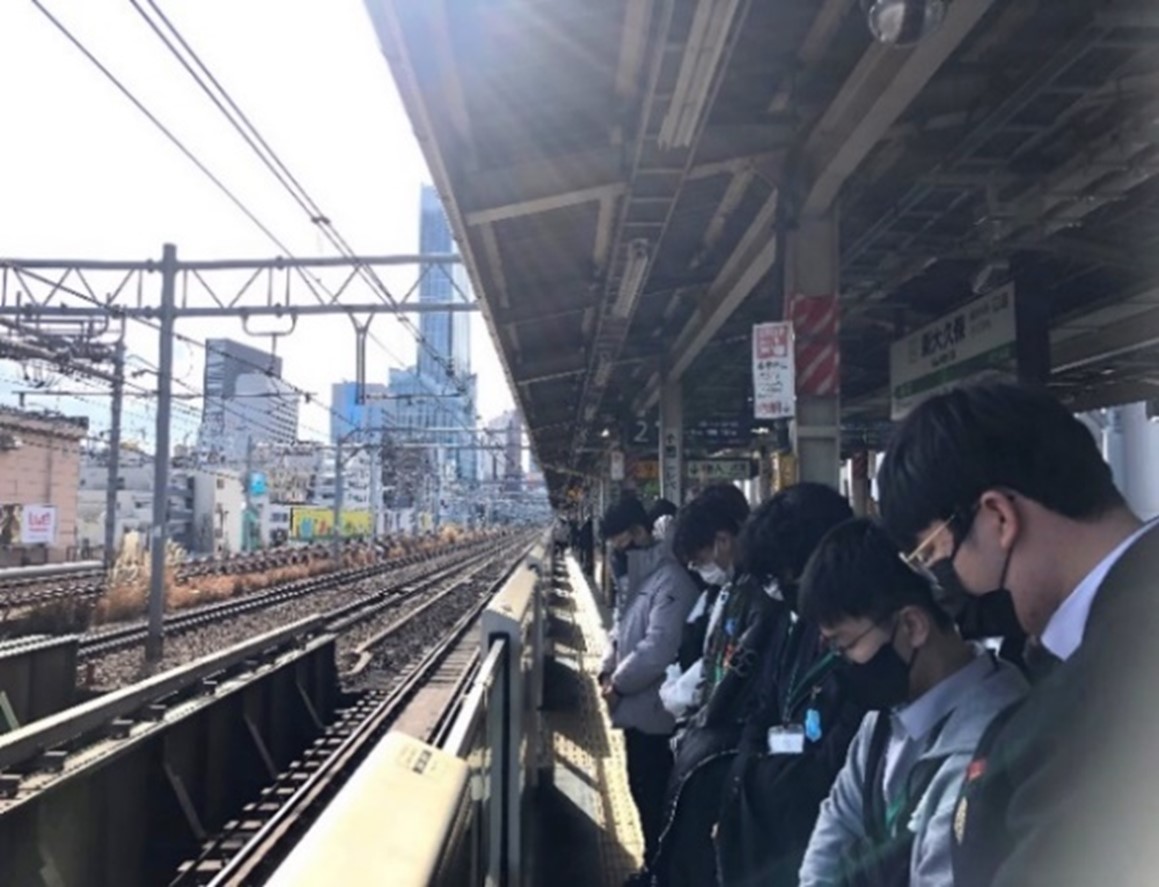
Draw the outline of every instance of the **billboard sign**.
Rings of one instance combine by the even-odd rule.
[[[893,343],[890,354],[891,417],[898,421],[924,399],[948,389],[968,378],[991,371],[1013,372],[1016,366],[1016,332],[1014,287],[1009,285],[982,297]]]
[[[767,420],[791,418],[795,413],[795,372],[793,330],[791,323],[785,322],[754,324],[752,343],[752,359],[754,418]]]
[[[21,525],[20,540],[23,545],[51,545],[55,544],[56,522],[56,508],[52,506],[38,505],[24,505]]]
[[[291,509],[290,538],[303,541],[333,538],[333,509],[325,507],[307,506],[295,506]],[[372,535],[372,517],[369,510],[343,510],[342,515],[342,537],[347,538]]]

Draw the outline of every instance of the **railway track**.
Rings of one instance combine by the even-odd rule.
[[[435,741],[446,731],[478,664],[478,642],[472,630],[491,596],[499,589],[530,545],[529,538],[490,554],[453,578],[431,579],[425,594],[413,594],[412,607],[360,641],[348,653],[344,678],[369,688],[339,714],[320,739],[219,834],[204,844],[201,856],[182,865],[173,885],[240,885],[257,883],[274,868],[377,742],[389,729],[400,729],[428,741]],[[437,625],[438,639],[432,642],[429,637]],[[447,605],[459,604],[453,613]]]
[[[95,566],[91,569],[77,570],[63,564],[58,572],[39,572],[30,576],[0,576],[0,611],[68,600],[79,600],[98,597],[107,590],[107,574],[104,566]],[[240,575],[293,565],[331,556],[329,549],[316,546],[311,546],[231,556],[227,558],[206,558],[188,561],[180,565],[176,572],[176,580],[180,583],[203,577],[222,575]]]

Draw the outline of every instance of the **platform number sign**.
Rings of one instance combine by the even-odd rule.
[[[641,448],[656,448],[659,443],[659,422],[655,420],[649,421],[637,419],[630,422],[627,427],[625,437],[632,447]]]
[[[752,355],[754,403],[754,418],[767,420],[791,418],[795,413],[795,372],[793,330],[791,323],[785,322],[755,324],[753,331]]]

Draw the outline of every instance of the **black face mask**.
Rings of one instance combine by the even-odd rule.
[[[937,596],[939,604],[950,613],[958,624],[963,637],[968,640],[996,637],[1017,637],[1025,634],[1017,619],[1010,591],[1004,587],[1013,547],[1007,554],[997,588],[980,595],[971,594],[961,582],[954,567],[952,558],[947,557],[931,565],[930,569],[938,583]]]
[[[893,637],[896,632],[896,626],[894,633],[870,660],[863,664],[849,663],[840,673],[842,687],[856,702],[870,710],[885,711],[903,703],[909,696],[909,673],[917,653],[916,649],[908,665],[893,647]]]

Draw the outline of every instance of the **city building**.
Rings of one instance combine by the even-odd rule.
[[[88,419],[0,407],[0,566],[60,562],[80,555],[77,533],[78,489],[81,457],[81,443],[88,433]]]
[[[476,377],[471,373],[470,320],[466,312],[428,312],[421,315],[419,323],[422,338],[415,367],[390,370],[386,407],[382,414],[395,446],[401,450],[421,449],[423,453],[409,457],[430,465],[420,489],[387,491],[388,500],[397,506],[414,507],[431,514],[434,522],[466,519],[479,477],[479,442],[476,438]],[[456,253],[450,226],[435,189],[424,185],[420,198],[420,251],[426,255]],[[424,265],[418,289],[419,302],[443,304],[467,298],[469,284],[461,266]]]
[[[245,460],[248,448],[253,444],[292,444],[297,437],[299,406],[297,391],[280,379],[256,373],[249,373],[238,376],[234,395],[226,400],[227,408],[223,416],[222,431],[216,449],[225,462],[238,465]]]
[[[331,400],[330,441],[335,445],[340,439],[356,441],[379,439],[381,430],[387,427],[386,409],[389,395],[387,385],[368,383],[364,385],[364,403],[358,403],[356,382],[346,381],[333,384]]]
[[[207,339],[206,344],[206,359],[203,383],[204,405],[198,443],[202,453],[218,461],[238,461],[243,459],[250,436],[257,442],[291,443],[297,437],[298,407],[296,392],[281,380],[282,359],[258,348],[228,339]]]
[[[470,318],[466,312],[424,313],[419,322],[421,334],[429,349],[419,348],[417,370],[423,376],[432,380],[445,378],[449,369],[457,375],[470,374]],[[457,253],[449,222],[437,192],[431,185],[423,185],[420,197],[420,252],[425,255]],[[462,265],[424,265],[417,295],[421,303],[447,303],[466,300],[469,285]]]

